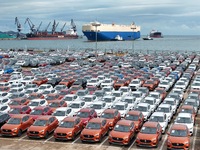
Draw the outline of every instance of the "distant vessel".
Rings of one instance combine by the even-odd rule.
[[[147,37],[144,37],[143,40],[153,40],[153,38],[151,38],[148,34]]]
[[[152,30],[150,33],[150,37],[157,38],[163,38],[162,33],[156,30]]]
[[[76,39],[78,38],[76,26],[74,22],[73,23],[73,19],[71,19],[71,28],[68,30],[67,31],[63,31],[64,27],[65,27],[66,23],[64,25],[61,30],[62,31],[56,31],[56,29],[58,25],[54,19],[54,23],[53,23],[51,32],[47,31],[48,28],[51,22],[48,25],[45,30],[46,31],[39,31],[39,27],[41,26],[41,23],[37,29],[35,29],[33,24],[32,23],[28,17],[25,23],[28,22],[30,27],[31,32],[27,34],[26,35],[26,39],[31,40],[53,40],[70,39]]]
[[[140,37],[140,26],[136,26],[133,22],[131,25],[126,25],[110,24],[102,24],[98,22],[92,22],[88,24],[84,24],[82,27],[82,31],[83,33],[87,38],[88,40],[93,41],[97,40],[98,41],[110,41],[127,40],[132,40],[139,39]]]
[[[9,34],[5,33],[0,33],[0,40],[9,40],[16,39],[16,35]]]

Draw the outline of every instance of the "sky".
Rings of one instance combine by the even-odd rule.
[[[137,25],[141,27],[141,35],[147,35],[152,29],[160,31],[165,35],[200,35],[200,5],[199,0],[6,0],[0,0],[0,31],[18,31],[15,22],[15,17],[17,17],[19,21],[22,26],[22,32],[26,33],[30,31],[29,25],[25,22],[26,18],[29,18],[34,25],[38,27],[42,20],[42,25],[40,26],[40,30],[44,30],[47,26],[50,21],[51,23],[48,29],[51,30],[53,21],[59,22],[56,30],[60,30],[66,22],[66,25],[64,29],[68,29],[70,24],[70,20],[73,19],[77,27],[78,33],[80,35],[82,35],[82,25],[88,23],[95,21],[111,24],[112,23],[129,25],[133,22]]]

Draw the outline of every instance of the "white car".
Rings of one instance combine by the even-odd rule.
[[[123,92],[123,97],[126,96],[130,95],[131,93],[131,88],[126,86],[122,86],[119,88],[120,89],[118,90]]]
[[[85,102],[87,106],[98,100],[99,99],[95,96],[97,95],[85,95],[84,97],[83,95],[82,101],[86,101]]]
[[[162,99],[162,95],[158,92],[150,92],[148,96],[149,97],[154,97],[156,100],[156,104],[159,105],[161,103]]]
[[[87,86],[93,86],[100,87],[101,83],[101,81],[97,78],[92,78],[88,81],[87,82]]]
[[[173,110],[171,105],[169,104],[160,104],[156,110],[157,112],[161,112],[165,113],[168,120],[168,122],[172,122],[171,121],[173,117]]]
[[[65,85],[63,85],[59,84],[55,86],[54,89],[58,92],[59,92],[64,89],[69,88]]]
[[[145,121],[149,118],[152,112],[149,104],[147,103],[139,103],[135,109],[135,110],[140,111],[141,111],[144,116]]]
[[[103,97],[101,101],[105,102],[107,107],[108,108],[110,108],[117,102],[119,101],[115,98],[116,97],[111,95],[107,95]]]
[[[33,99],[35,100],[31,100],[28,105],[31,109],[32,109],[38,106],[47,106],[48,104],[47,100],[43,99]]]
[[[77,113],[81,108],[85,108],[86,106],[85,102],[80,100],[76,101],[74,101],[69,104],[68,107],[72,108],[75,113],[76,115]]]
[[[74,116],[75,114],[75,113],[72,108],[68,107],[60,107],[56,109],[52,115],[53,116],[55,116],[58,120],[60,123],[65,117],[70,116]]]
[[[173,93],[178,93],[182,100],[183,100],[184,96],[184,92],[185,93],[183,89],[177,88],[174,87],[172,90]]]
[[[67,104],[68,105],[73,102],[73,101],[78,100],[78,96],[75,94],[68,94],[66,95],[61,99],[64,100]]]
[[[119,91],[114,91],[112,94],[112,96],[115,96],[116,100],[119,101],[122,99],[123,99],[123,92],[118,90]]]
[[[196,89],[200,90],[200,81],[196,81],[198,82],[193,82],[191,85],[191,89]]]
[[[96,113],[97,111],[97,116],[100,116],[104,110],[108,108],[105,102],[101,101],[95,101],[97,102],[93,102],[89,107],[95,109]]]
[[[10,84],[10,86],[11,90],[13,88],[21,88],[19,87],[24,88],[25,85],[23,83],[19,82],[17,82]]]
[[[173,114],[175,114],[177,110],[178,107],[178,103],[175,98],[165,98],[162,104],[170,104],[172,107]]]
[[[84,96],[88,95],[89,93],[90,92],[86,89],[82,89],[84,90],[78,90],[76,93],[76,94],[80,100],[82,100]]]
[[[137,104],[136,98],[133,96],[126,96],[120,101],[128,103],[128,106],[130,110],[132,110],[136,108]]]
[[[130,108],[127,102],[119,102],[115,103],[112,107],[113,109],[117,109],[120,113],[122,118],[124,118],[126,115],[130,110]]]
[[[141,88],[142,82],[142,81],[138,79],[134,79],[129,83],[129,87],[130,87],[132,91],[137,90],[140,86]]]
[[[159,122],[160,126],[161,124],[162,129],[162,133],[164,134],[166,130],[166,129],[168,126],[168,118],[167,118],[165,113],[161,112],[154,112],[151,116],[148,121],[153,122]]]
[[[111,86],[105,86],[101,89],[104,90],[106,95],[110,95],[116,90]]]
[[[185,98],[184,105],[190,105],[194,106],[195,112],[197,113],[198,112],[199,104],[199,100],[195,99],[187,98],[186,100]]]
[[[7,97],[0,97],[0,104],[5,105],[9,104],[11,101],[11,99]]]
[[[25,76],[21,81],[22,83],[26,85],[27,84],[32,84],[33,80],[35,79],[34,76]]]
[[[177,124],[182,124],[187,125],[187,126],[189,130],[191,135],[193,135],[194,128],[194,124],[192,116],[190,113],[179,113],[177,117],[178,118],[176,118],[174,123]]]
[[[105,87],[106,86],[113,86],[114,84],[114,80],[110,78],[106,78],[105,81],[104,79],[102,83],[101,81],[101,88]]]
[[[8,113],[11,109],[9,105],[0,104],[0,112],[4,113]]]
[[[141,100],[145,97],[142,93],[141,91],[135,91],[133,92],[132,92],[131,96],[135,97],[136,99],[137,104],[141,102]]]
[[[33,88],[38,88],[38,85],[36,84],[26,84],[24,87],[25,90]]]
[[[50,84],[42,84],[37,88],[39,89],[39,93],[43,93],[44,90],[48,89],[49,90],[53,90],[53,86]]]
[[[58,92],[54,89],[50,89],[52,88],[48,89],[45,89],[42,93],[45,97],[49,94],[53,94]],[[38,92],[39,94],[39,91]]]
[[[149,96],[145,97],[142,101],[142,103],[146,103],[150,105],[150,108],[152,112],[154,112],[158,105],[155,98],[154,97],[150,97]]]
[[[163,88],[167,91],[169,91],[169,90],[171,87],[171,85],[169,81],[167,80],[161,80],[158,86],[159,88]]]
[[[174,88],[179,88],[185,91],[186,90],[188,85],[187,84],[185,81],[182,81],[178,80],[175,85]]]

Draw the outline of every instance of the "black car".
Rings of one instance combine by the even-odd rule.
[[[10,119],[10,115],[8,113],[4,113],[0,112],[0,128]]]
[[[87,85],[87,80],[86,79],[82,79],[80,78],[76,80],[73,84],[74,85],[80,85],[84,88],[82,89],[85,89]]]

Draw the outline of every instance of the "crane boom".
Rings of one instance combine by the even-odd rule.
[[[62,33],[64,28],[66,24],[66,22],[61,29],[61,31]]]
[[[45,30],[46,33],[51,23],[50,21]]]
[[[21,25],[17,17],[15,17],[15,23],[17,26],[18,33],[19,32],[21,32],[22,28],[21,30]]]
[[[37,33],[38,32],[42,24],[42,22],[41,22],[38,27],[37,29]]]
[[[35,26],[28,17],[25,22],[25,24],[28,22],[31,32],[35,32]]]

